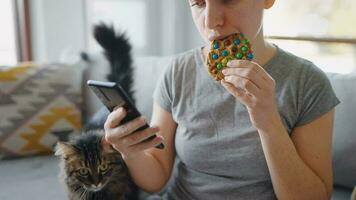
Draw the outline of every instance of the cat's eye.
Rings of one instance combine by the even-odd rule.
[[[88,176],[89,174],[89,170],[86,168],[80,168],[78,171],[79,175],[84,176]]]
[[[108,171],[109,169],[109,165],[106,163],[104,163],[100,165],[99,166],[98,168],[99,172],[104,173]]]

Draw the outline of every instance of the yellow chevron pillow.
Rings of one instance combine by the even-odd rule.
[[[66,140],[69,135],[79,133],[82,125],[81,121],[82,105],[82,93],[81,89],[83,73],[83,66],[72,66],[60,64],[44,64],[38,65],[31,63],[23,63],[17,66],[0,66],[0,159],[51,153],[54,145],[58,140]]]

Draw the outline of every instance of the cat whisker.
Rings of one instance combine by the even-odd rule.
[[[77,186],[74,190],[74,192],[76,192],[82,188],[81,186]]]
[[[79,199],[83,199],[84,200],[84,198],[86,195],[87,191],[85,190],[83,190],[80,195]]]

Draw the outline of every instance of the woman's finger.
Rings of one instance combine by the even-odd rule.
[[[263,88],[267,83],[261,76],[254,71],[249,68],[231,68],[229,67],[222,70],[222,72],[225,76],[229,76],[233,75],[248,79],[249,80],[255,84],[259,89]]]
[[[157,127],[152,127],[141,131],[130,134],[125,137],[120,140],[122,140],[121,143],[126,146],[131,146],[139,143],[145,140],[150,137],[155,135],[159,130],[159,128]]]
[[[258,64],[252,61],[246,60],[231,60],[231,61],[227,63],[228,68],[237,68],[246,69],[250,69],[253,74],[261,75],[260,76],[261,78],[266,81],[270,78],[269,74],[265,71],[265,69]]]
[[[237,88],[239,88],[246,91],[246,92],[251,94],[255,96],[258,95],[258,94],[260,90],[258,86],[253,82],[250,80],[246,78],[234,75],[228,75],[230,76],[225,76],[224,80],[232,84]]]
[[[247,105],[250,103],[253,97],[253,96],[245,92],[244,90],[237,88],[232,84],[224,80],[221,80],[221,83],[224,88],[235,97],[244,104]]]
[[[158,134],[154,139],[147,141],[142,142],[128,147],[129,151],[134,152],[138,152],[146,150],[157,146],[162,143],[163,143],[164,139],[162,136],[158,136]]]
[[[120,124],[120,123],[122,120],[126,115],[127,114],[124,108],[122,107],[118,107],[120,108],[115,108],[108,116],[105,122],[104,127],[106,129],[110,129],[115,127]]]
[[[143,117],[139,117],[135,119],[124,124],[114,128],[110,128],[105,130],[105,137],[108,142],[112,144],[118,143],[119,140],[120,142],[120,139],[130,134],[136,130],[137,129],[145,125],[146,123]]]
[[[140,117],[138,117],[128,122],[117,127],[112,130],[112,132],[114,132],[117,138],[122,138],[132,133],[146,124],[146,121],[144,117],[142,116]]]

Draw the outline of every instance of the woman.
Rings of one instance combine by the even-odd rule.
[[[177,170],[166,192],[165,198],[172,199],[329,199],[332,192],[332,165],[331,150],[334,108],[339,102],[335,95],[325,74],[310,62],[291,54],[264,40],[262,21],[264,10],[272,7],[275,0],[190,0],[193,21],[207,45],[176,56],[171,65],[167,67],[155,91],[151,128],[133,134],[129,134],[146,122],[141,117],[121,126],[117,126],[126,113],[121,107],[110,114],[105,124],[106,139],[123,157],[136,184],[144,190],[150,192],[160,191],[166,184],[172,172],[175,158]],[[220,39],[237,32],[242,32],[249,39],[254,51],[254,61],[233,60],[228,63],[228,67],[224,70],[225,80],[218,82],[208,75],[207,67],[204,63],[209,50],[209,43],[215,39]],[[159,135],[151,142],[140,142],[154,134]],[[167,146],[164,150],[152,148],[162,142]]]

